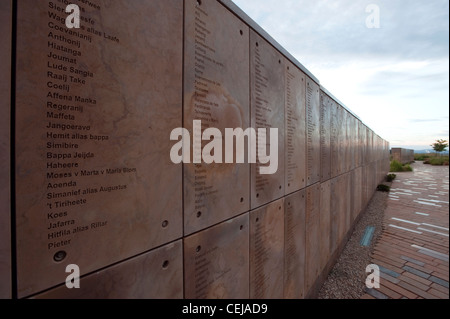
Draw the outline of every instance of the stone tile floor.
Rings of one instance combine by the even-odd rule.
[[[425,165],[420,161],[412,165],[414,172],[395,173],[397,177],[392,186],[384,218],[382,233],[375,246],[372,256],[372,263],[380,266],[380,289],[366,289],[366,294],[361,297],[365,299],[449,299],[449,167]]]

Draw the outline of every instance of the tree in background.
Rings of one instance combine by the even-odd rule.
[[[434,143],[431,145],[436,152],[440,153],[444,151],[449,146],[448,141],[441,139],[440,140],[436,140],[436,143]]]

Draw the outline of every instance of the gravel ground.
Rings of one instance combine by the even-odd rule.
[[[371,264],[371,259],[370,257],[378,237],[381,235],[383,222],[384,213],[387,203],[388,193],[380,192],[376,191],[360,220],[356,226],[352,235],[340,257],[328,276],[319,293],[318,299],[358,299],[365,294],[365,280],[368,275],[365,271],[367,265]],[[364,247],[360,245],[360,241],[367,226],[375,226],[375,232],[369,247]],[[392,183],[385,183],[390,187]]]

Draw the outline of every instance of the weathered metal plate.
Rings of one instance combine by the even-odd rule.
[[[366,207],[368,203],[369,199],[368,195],[369,193],[369,182],[368,177],[369,165],[364,165],[363,168],[362,175],[363,173],[362,184],[362,203],[363,207]]]
[[[307,186],[314,184],[320,181],[320,171],[321,167],[320,162],[321,159],[320,152],[320,98],[319,85],[317,84],[309,78],[307,78],[306,93],[306,114],[307,124],[306,128],[307,136],[306,150],[307,156]]]
[[[362,209],[362,167],[359,167],[352,171],[353,176],[352,177],[352,224],[359,215]]]
[[[284,196],[285,174],[284,166],[285,124],[285,113],[284,109],[285,105],[284,99],[285,85],[284,58],[265,40],[253,31],[250,31],[250,61],[251,95],[251,127],[257,129],[265,129],[266,133],[265,143],[258,143],[257,149],[259,153],[268,154],[275,159],[278,158],[278,166],[275,174],[261,174],[261,168],[270,166],[267,164],[262,164],[258,155],[257,158],[257,163],[251,165],[251,208],[253,209],[268,203]],[[271,128],[278,129],[278,151],[275,144],[270,142],[269,131]],[[275,168],[275,163],[273,160],[271,164]],[[270,151],[272,144],[273,150]]]
[[[10,125],[11,121],[10,106],[11,97],[10,93],[11,87],[11,52],[12,14],[11,1],[2,1],[0,4],[0,34],[3,34],[0,38],[0,78],[0,99],[2,107],[0,109],[0,163],[2,163],[0,170],[0,273],[0,299],[7,299],[12,297],[11,284],[11,222],[10,218],[11,214],[10,189]]]
[[[81,278],[79,289],[69,289],[64,285],[33,297],[39,299],[183,299],[183,260],[182,241],[180,240],[156,249],[110,267]],[[61,277],[65,278],[68,274],[61,273]]]
[[[306,189],[303,189],[285,198],[285,239],[284,262],[284,298],[289,299],[301,299],[305,297],[305,239],[306,241],[305,232]]]
[[[284,292],[283,278],[284,274],[284,199],[280,199],[254,211],[250,212],[250,299],[282,299]]]
[[[374,159],[373,140],[373,131],[368,128],[367,129],[367,138],[366,136],[367,144],[366,159],[367,163],[371,163]]]
[[[360,140],[361,158],[361,166],[363,166],[367,164],[367,160],[366,156],[367,150],[367,127],[362,123],[360,123],[360,128],[359,132],[360,136]]]
[[[306,92],[306,77],[304,73],[299,70],[296,66],[287,60],[285,62],[285,118],[285,193],[289,194],[306,187]]]
[[[347,111],[347,135],[348,141],[347,170],[348,172],[354,169],[356,165],[355,164],[355,152],[354,148],[355,144],[355,117]]]
[[[338,247],[339,231],[339,223],[340,207],[338,199],[334,192],[335,192],[340,188],[339,181],[339,177],[334,177],[330,182],[331,193],[330,198],[330,225],[331,223],[330,230],[330,254],[334,254]]]
[[[339,107],[337,103],[333,100],[331,100],[331,115],[330,124],[331,130],[330,134],[331,164],[330,171],[331,169],[331,179],[339,175],[339,132],[340,134],[339,125]]]
[[[352,197],[351,176],[351,172],[347,172],[342,176],[343,180],[343,196],[345,211],[343,224],[344,224],[342,236],[341,240],[344,240],[344,238],[350,229],[351,225],[351,218],[352,212],[351,214],[352,202]]]
[[[213,227],[190,236],[184,239],[185,298],[190,299],[249,299],[249,213],[248,213]]]
[[[332,217],[331,226],[331,232],[332,236],[331,240],[332,248],[332,253],[339,246],[343,239],[348,229],[350,213],[350,192],[351,190],[347,188],[348,186],[347,178],[348,174],[342,174],[333,180],[331,184],[331,219]]]
[[[331,223],[331,180],[329,180],[320,184],[320,228],[319,232],[320,236],[320,269],[323,270],[327,264],[331,257],[330,252]]]
[[[332,153],[331,144],[331,118],[333,106],[332,100],[325,93],[321,91],[320,116],[320,135],[321,173],[321,177],[320,181],[323,182],[331,178],[331,151]]]
[[[352,170],[353,164],[352,143],[352,115],[346,110],[344,110],[345,124],[345,156],[346,160],[344,165],[345,169],[345,172],[348,172]]]
[[[338,167],[336,175],[340,175],[346,172],[347,150],[346,127],[346,110],[342,106],[338,105],[337,117],[338,139],[337,147],[338,147],[337,151],[338,155],[337,159]]]
[[[77,263],[83,275],[182,237],[182,166],[174,164],[170,158],[171,145],[170,140],[171,130],[182,126],[182,57],[183,3],[177,0],[136,1],[96,1],[90,5],[79,3],[82,10],[82,30],[69,32],[63,22],[67,16],[64,6],[58,2],[24,0],[17,2],[17,60],[16,79],[16,198],[17,238],[17,285],[19,297],[25,297],[62,283],[66,264]]]
[[[306,254],[305,261],[306,265],[305,270],[305,281],[306,282],[305,291],[307,294],[320,274],[320,233],[320,198],[321,192],[319,183],[318,183],[306,188],[306,212],[305,216],[306,224]]]
[[[362,158],[363,158],[362,151],[362,136],[361,132],[362,128],[362,123],[361,121],[357,119],[356,138],[355,152],[356,162],[356,167],[361,167],[363,163]]]
[[[226,144],[225,128],[246,130],[250,126],[249,115],[249,28],[217,1],[205,1],[187,0],[185,5],[184,114],[184,126],[190,132],[191,142],[194,135],[193,126],[194,120],[201,121],[201,131],[212,128],[218,129],[222,136],[217,138],[221,155],[208,165],[203,154],[201,163],[194,163],[194,142],[190,146],[191,161],[184,166],[184,212],[185,234],[190,234],[250,210],[250,196],[249,192],[250,168],[246,146],[237,147],[237,141],[233,138],[233,144]],[[201,150],[203,150],[212,140],[203,140]],[[226,161],[226,157],[231,151],[233,156],[230,164]],[[241,154],[245,157],[238,163],[237,159]],[[241,136],[244,141],[248,139]]]
[[[360,121],[356,118],[354,118],[353,121],[354,121],[353,128],[353,144],[354,164],[354,168],[360,167],[361,166],[360,162],[361,156],[360,158],[359,139],[359,123]]]

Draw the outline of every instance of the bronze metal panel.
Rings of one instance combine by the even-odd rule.
[[[249,115],[249,28],[217,1],[205,1],[187,0],[185,5],[184,114],[184,127],[189,131],[192,142],[194,135],[193,126],[194,120],[201,121],[202,132],[209,128],[216,128],[222,133],[221,144],[222,157],[207,165],[203,156],[201,163],[194,163],[194,142],[190,146],[190,163],[185,163],[184,176],[184,212],[185,234],[190,234],[250,210],[250,196],[249,191],[250,171],[247,148],[237,148],[237,141],[233,139],[233,145],[229,144],[226,149],[225,128],[246,130],[250,126]],[[233,150],[233,163],[226,163],[226,153]],[[237,163],[236,152],[244,153],[244,163]],[[211,141],[205,139],[202,143],[202,151]]]
[[[332,155],[331,142],[331,119],[333,107],[332,100],[325,93],[321,91],[320,118],[320,148],[321,162],[320,160],[321,168],[321,177],[320,181],[323,182],[331,178],[331,159]]]
[[[290,62],[286,59],[285,64],[285,102],[286,106],[285,111],[285,165],[285,193],[289,194],[306,187],[306,92],[306,75]]]
[[[360,155],[359,150],[360,152],[359,145],[359,121],[358,119],[354,117],[353,120],[353,146],[354,164],[354,168],[356,168],[360,166]]]
[[[190,236],[184,239],[185,298],[190,299],[249,299],[249,212],[233,219],[212,227]]]
[[[182,241],[180,240],[156,249],[94,273],[88,275],[80,279],[80,289],[69,289],[64,285],[33,297],[39,299],[183,299],[183,262]],[[61,273],[61,277],[69,276],[68,273]]]
[[[269,128],[278,128],[278,168],[275,174],[261,174],[260,167],[269,165],[265,164],[261,164],[257,155],[257,163],[251,165],[251,208],[253,209],[268,203],[284,196],[285,174],[284,168],[285,122],[285,93],[285,84],[284,59],[282,55],[277,51],[265,40],[253,31],[250,31],[250,67],[251,89],[251,127],[259,131],[260,128],[265,129],[267,133],[265,145],[258,143],[257,149],[262,151],[265,149],[268,155],[270,149]]]
[[[345,143],[346,147],[346,156],[345,171],[348,172],[352,170],[354,166],[353,160],[354,160],[352,149],[353,145],[353,139],[352,132],[353,134],[352,122],[353,116],[347,111],[345,111],[346,125]]]
[[[17,284],[19,297],[28,296],[62,283],[64,271],[67,264],[78,264],[83,275],[182,237],[182,166],[174,164],[170,159],[171,144],[169,140],[172,129],[182,126],[182,57],[183,3],[177,0],[133,1],[91,1],[91,5],[80,3],[82,13],[81,30],[68,30],[64,24],[67,15],[59,2],[18,0],[16,92],[16,165],[17,225]]]
[[[363,166],[367,164],[367,160],[366,156],[367,150],[367,127],[362,123],[360,123],[360,132],[359,130],[360,135],[360,139],[361,157],[361,166]]]
[[[367,146],[366,159],[367,163],[371,163],[374,159],[373,140],[373,131],[368,128],[367,131]]]
[[[320,273],[320,232],[320,184],[318,183],[306,188],[306,241],[306,254],[305,261],[306,265],[305,272],[305,278],[306,284],[305,288],[306,294],[310,290],[315,281],[318,277]]]
[[[11,204],[10,200],[11,196],[10,181],[10,143],[11,103],[11,44],[12,22],[12,14],[11,1],[2,1],[0,4],[0,31],[1,35],[0,40],[0,78],[0,99],[2,106],[0,110],[0,161],[2,164],[0,170],[0,255],[0,299],[12,298],[11,283],[11,222],[10,218],[11,214]]]
[[[347,153],[347,149],[346,126],[346,111],[343,107],[339,105],[338,108],[338,125],[337,123],[338,129],[338,156],[337,160],[338,164],[338,168],[337,175],[340,175],[346,172]]]
[[[336,249],[342,241],[349,227],[350,208],[350,193],[351,189],[348,189],[348,173],[339,176],[332,181],[331,188],[331,194],[332,228],[331,232],[332,234],[332,252]]]
[[[352,171],[353,176],[352,177],[352,218],[351,222],[353,223],[360,213],[362,209],[362,167],[359,167]]]
[[[341,213],[340,210],[340,203],[339,198],[337,193],[340,187],[340,178],[335,176],[330,182],[331,193],[330,198],[330,225],[331,223],[330,230],[330,254],[334,254],[334,253],[338,247],[339,241],[338,243],[339,237],[339,217]]]
[[[347,173],[343,175],[344,182],[342,183],[344,184],[343,191],[344,189],[343,194],[345,202],[345,223],[343,235],[344,238],[350,229],[352,224],[352,202],[353,198],[352,187],[352,176],[351,172],[347,172]]]
[[[291,299],[301,299],[305,297],[305,229],[306,193],[306,189],[302,189],[302,190],[286,197],[285,200],[285,239],[284,262],[284,298]]]
[[[331,229],[331,180],[321,183],[320,188],[320,245],[320,268],[322,271],[329,261],[331,256],[330,251]]]
[[[309,78],[307,78],[306,95],[307,139],[307,146],[306,150],[307,156],[307,186],[314,184],[320,181],[320,171],[321,167],[320,162],[321,158],[320,153],[321,148],[320,129],[320,98],[319,85],[317,84]]]
[[[284,271],[284,199],[280,199],[254,211],[250,212],[250,299],[283,299],[284,289],[283,281]]]
[[[339,132],[340,134],[339,125],[339,107],[337,103],[333,100],[331,100],[331,117],[330,121],[331,131],[330,137],[331,161],[331,168],[330,166],[331,174],[331,179],[339,175]]]

